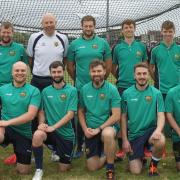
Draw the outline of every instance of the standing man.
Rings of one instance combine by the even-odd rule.
[[[26,174],[30,172],[31,154],[32,137],[31,122],[37,114],[41,99],[39,90],[31,85],[26,83],[27,74],[27,65],[22,62],[17,62],[13,65],[12,74],[13,78],[13,82],[0,87],[0,100],[2,108],[1,112],[0,131],[0,144],[4,146],[9,145],[7,144],[12,143],[14,147],[14,151],[16,155],[17,159],[17,164],[16,168],[18,172],[22,174]]]
[[[175,33],[175,28],[174,23],[168,20],[168,21],[163,22],[162,26],[161,27],[161,33],[163,37],[163,41],[157,46],[152,49],[150,65],[150,71],[151,75],[155,82],[155,87],[156,87],[161,91],[164,100],[169,89],[179,84],[180,80],[180,46],[177,45],[173,40]],[[171,134],[170,129],[166,124],[165,129],[165,135],[168,136]]]
[[[78,113],[79,120],[85,135],[85,139],[87,162],[87,167],[90,171],[94,171],[103,167],[105,161],[107,162],[106,166],[107,170],[107,180],[115,180],[114,167],[114,161],[115,151],[116,147],[115,138],[119,129],[119,122],[121,113],[120,108],[120,100],[121,102],[120,96],[116,88],[110,83],[105,80],[106,70],[105,63],[99,60],[95,60],[90,65],[90,74],[92,81],[83,86],[80,92],[80,97],[79,99],[80,103]],[[106,156],[101,156],[103,151]]]
[[[42,21],[42,26],[43,30],[41,32],[35,33],[31,35],[29,40],[28,43],[27,51],[29,56],[29,62],[31,67],[32,73],[32,77],[31,84],[38,88],[41,91],[46,87],[52,84],[52,80],[49,71],[49,66],[52,62],[56,60],[65,63],[68,46],[68,40],[66,36],[66,35],[60,33],[55,30],[57,21],[55,16],[51,13],[47,13],[43,16]],[[33,122],[33,133],[37,128],[38,124],[37,119]],[[54,151],[51,158],[54,161],[58,160],[58,158],[55,153],[55,149]]]
[[[134,36],[136,25],[134,21],[130,19],[129,19],[122,21],[122,32],[124,39],[119,42],[115,47],[113,51],[113,58],[112,73],[117,80],[117,84],[118,90],[121,96],[122,96],[123,91],[125,90],[134,84],[135,84],[134,73],[134,67],[137,63],[142,62],[146,62],[148,58],[147,57],[147,50],[145,44],[139,41],[135,40]],[[119,135],[118,142],[120,150],[116,153],[117,158],[122,159],[124,158],[125,154],[122,150],[122,143],[121,132]]]
[[[56,61],[51,63],[49,67],[50,73],[53,81],[52,85],[49,86],[42,91],[42,105],[41,109],[39,113],[39,123],[38,130],[34,134],[33,139],[34,155],[35,153],[36,162],[39,162],[39,164],[36,164],[36,172],[32,180],[41,180],[43,175],[42,167],[43,159],[43,143],[52,145],[57,148],[57,153],[60,157],[59,164],[59,170],[63,172],[69,170],[71,161],[74,144],[75,138],[74,130],[72,126],[72,120],[74,116],[74,112],[77,111],[77,90],[72,86],[67,84],[64,80],[64,66],[60,61]]]
[[[11,71],[12,73],[12,67],[14,63],[18,61],[22,61],[26,63],[26,65],[28,61],[26,53],[24,48],[23,45],[13,42],[13,38],[14,30],[13,25],[9,22],[2,22],[2,23],[0,26],[0,36],[1,40],[0,43],[0,70],[1,68],[0,75],[0,86],[11,82],[12,80],[12,76]]]
[[[176,163],[176,167],[179,172],[180,170],[180,85],[177,86],[169,90],[167,95],[166,98],[165,102],[166,110],[167,119],[169,123],[169,125],[173,128],[172,133],[173,149]]]
[[[136,174],[140,174],[142,169],[142,160],[144,156],[144,148],[148,143],[152,145],[152,156],[149,168],[149,176],[156,176],[159,174],[157,170],[157,165],[161,158],[163,153],[163,149],[165,145],[165,138],[162,132],[164,125],[164,107],[163,98],[160,91],[153,87],[148,85],[149,74],[148,67],[146,63],[140,63],[134,66],[134,73],[136,84],[124,91],[122,98],[122,119],[121,117],[122,124],[122,128],[123,148],[127,154],[129,152],[129,168],[131,173]]]
[[[2,22],[2,23],[0,26],[0,39],[1,37],[0,46],[0,86],[12,82],[12,67],[14,63],[18,61],[22,61],[26,63],[27,65],[28,61],[27,55],[24,48],[22,44],[19,44],[13,41],[14,28],[12,24],[9,22]],[[7,164],[12,164],[16,163],[16,156],[14,155],[12,155],[3,161]]]
[[[79,92],[83,85],[84,85],[90,81],[89,68],[90,63],[95,59],[100,59],[104,61],[106,65],[106,73],[105,77],[106,79],[111,71],[111,63],[112,65],[111,53],[110,48],[107,41],[95,35],[95,29],[96,23],[95,18],[89,15],[88,16],[84,16],[81,21],[81,24],[83,33],[81,37],[73,41],[70,46],[68,51],[67,62],[67,68],[68,72],[71,77],[75,82],[75,85],[78,91]],[[83,133],[81,127],[78,122],[77,127],[77,154],[76,152],[77,157],[81,156],[82,152],[83,137]]]

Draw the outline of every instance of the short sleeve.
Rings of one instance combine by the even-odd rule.
[[[36,88],[35,88],[32,93],[31,95],[30,104],[31,105],[33,105],[37,107],[38,109],[40,106],[41,102],[41,98],[40,91]]]
[[[112,90],[112,95],[111,104],[111,108],[121,108],[121,98],[117,89],[117,88],[114,87]]]
[[[64,43],[64,47],[65,45],[64,50],[64,57],[67,57],[67,54],[69,46],[69,42],[67,36],[65,34]]]
[[[112,58],[111,53],[110,47],[107,41],[105,39],[104,42],[104,53],[103,57],[104,61],[109,60],[107,59]]]
[[[70,61],[74,62],[75,60],[75,48],[73,43],[71,43],[68,49],[67,56],[67,60]]]
[[[165,112],[164,103],[163,97],[160,91],[159,91],[157,95],[157,112]]]
[[[77,106],[78,100],[77,95],[77,91],[74,87],[70,95],[69,102],[70,100],[68,107],[68,111],[77,111]]]
[[[171,91],[169,91],[166,97],[165,102],[165,112],[169,112],[172,113],[173,112],[173,108],[172,97],[173,97]]]

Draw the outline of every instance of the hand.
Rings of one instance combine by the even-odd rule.
[[[10,125],[10,123],[9,122],[4,120],[0,120],[0,127],[6,127]]]
[[[90,138],[94,136],[93,129],[89,128],[86,128],[86,131],[85,129],[84,133],[87,138]]]
[[[161,134],[162,134],[160,130],[156,129],[152,134],[149,140],[150,145],[151,144],[155,144],[154,143],[155,140],[159,140],[161,138]]]
[[[92,129],[92,132],[94,136],[98,134],[98,132],[99,134],[101,130],[99,129],[101,128],[95,128],[97,129]]]
[[[123,140],[123,145],[122,143],[123,150],[127,153],[132,153],[133,151],[130,144],[128,140]]]
[[[51,132],[55,131],[55,128],[53,126],[49,126],[46,128],[46,132]]]
[[[38,130],[46,131],[46,130],[48,126],[47,124],[43,123],[42,123],[38,126]]]

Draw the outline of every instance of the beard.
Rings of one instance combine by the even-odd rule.
[[[146,85],[147,85],[148,81],[144,79],[139,79],[141,80],[145,80],[141,83],[140,81],[136,81],[138,85],[142,87]]]
[[[58,83],[58,84],[62,82],[64,79],[63,75],[62,77],[56,78],[52,78],[53,82]]]
[[[4,44],[8,44],[13,40],[10,38],[4,38],[6,39],[2,38],[2,43]]]
[[[101,85],[104,80],[104,78],[103,77],[99,77],[97,80],[96,77],[93,77],[92,79],[93,83],[97,86]]]

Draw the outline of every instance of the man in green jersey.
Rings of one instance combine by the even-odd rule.
[[[112,73],[117,80],[117,86],[120,94],[121,96],[124,90],[125,90],[134,84],[135,84],[134,73],[134,65],[140,62],[144,61],[146,62],[148,58],[147,57],[147,50],[145,44],[139,41],[135,40],[134,34],[135,34],[136,25],[134,21],[130,19],[127,19],[122,22],[122,30],[123,38],[113,49],[113,58]],[[122,145],[121,132],[119,135],[118,142],[120,150],[116,153],[117,158],[120,159],[124,159],[122,158],[126,155],[125,154],[122,150]]]
[[[80,96],[79,100],[80,104],[79,106],[78,113],[79,120],[85,135],[85,139],[87,162],[87,168],[91,171],[97,170],[103,166],[106,159],[107,163],[106,167],[107,169],[107,179],[115,180],[114,167],[114,160],[116,143],[115,142],[115,138],[119,130],[120,110],[120,103],[121,99],[117,89],[110,83],[104,80],[105,78],[106,71],[104,62],[99,60],[95,60],[90,65],[90,73],[92,81],[83,86],[80,92]],[[105,156],[100,156],[104,150]]]
[[[0,100],[2,108],[1,112],[0,129],[0,144],[4,146],[9,145],[7,144],[12,143],[14,147],[14,152],[17,158],[17,171],[22,174],[27,174],[30,170],[31,156],[32,134],[31,125],[31,121],[36,115],[40,104],[41,98],[39,90],[31,85],[26,83],[27,73],[28,75],[27,69],[27,65],[24,63],[19,61],[14,64],[12,70],[13,82],[0,87]]]
[[[158,175],[157,165],[161,158],[162,157],[163,149],[165,145],[165,138],[162,132],[164,125],[164,107],[163,98],[161,92],[152,86],[148,85],[149,74],[148,67],[146,63],[140,63],[135,65],[134,72],[134,76],[137,83],[124,91],[122,98],[122,115],[121,119],[122,123],[122,128],[123,148],[127,154],[129,152],[129,168],[131,173],[136,174],[140,174],[142,169],[142,162],[144,155],[144,148],[148,143],[152,145],[152,156],[149,168],[149,175],[154,176]]]
[[[39,113],[39,123],[38,130],[36,130],[33,136],[33,150],[35,157],[36,163],[36,172],[32,180],[38,180],[42,179],[43,173],[42,169],[43,157],[43,143],[52,145],[57,148],[57,153],[60,157],[59,164],[59,171],[67,171],[70,167],[73,149],[75,138],[74,131],[71,120],[72,120],[74,116],[74,112],[77,111],[77,90],[72,86],[67,84],[64,80],[64,65],[59,61],[55,61],[50,64],[49,68],[51,77],[52,77],[53,83],[42,91],[42,105],[41,109]]]
[[[180,171],[180,85],[179,85],[175,87],[170,89],[166,97],[165,103],[167,119],[170,125],[173,129],[172,134],[173,148],[176,164],[177,170]]]
[[[26,63],[27,65],[28,61],[28,58],[24,48],[22,44],[19,44],[13,41],[14,28],[12,24],[9,22],[2,22],[2,23],[0,26],[0,39],[1,37],[0,46],[0,70],[1,68],[0,75],[0,86],[11,82],[12,80],[12,75],[11,73],[13,64],[18,61],[22,61]],[[12,164],[16,163],[16,156],[14,155],[12,155],[3,161],[7,164]]]
[[[111,70],[112,59],[111,58],[111,53],[110,48],[107,41],[102,38],[98,37],[95,33],[95,31],[96,21],[94,17],[87,15],[89,16],[84,16],[81,21],[81,24],[83,33],[81,37],[73,41],[70,45],[67,56],[67,70],[72,79],[75,81],[75,85],[78,91],[80,91],[81,87],[90,81],[89,68],[89,64],[95,59],[100,59],[104,61],[106,65],[106,73],[105,77],[107,78]],[[78,158],[82,148],[83,138],[83,133],[81,127],[78,122],[77,127],[77,152],[76,154]]]
[[[163,41],[157,46],[153,48],[151,53],[150,70],[151,75],[155,82],[155,87],[157,87],[161,92],[163,96],[164,100],[169,89],[179,84],[180,80],[180,46],[175,43],[173,39],[175,34],[175,27],[174,23],[168,20],[168,21],[163,22],[162,26],[161,27],[161,33],[163,37]],[[168,136],[171,134],[170,128],[166,125],[165,128],[165,135]]]
[[[0,46],[0,70],[1,68],[0,75],[0,86],[4,85],[2,84],[10,83],[12,80],[12,73],[11,75],[12,66],[15,62],[20,61],[22,61],[26,63],[28,62],[27,56],[24,48],[23,45],[13,42],[13,38],[14,30],[13,25],[9,22],[3,22],[0,26],[0,39],[1,37]]]

